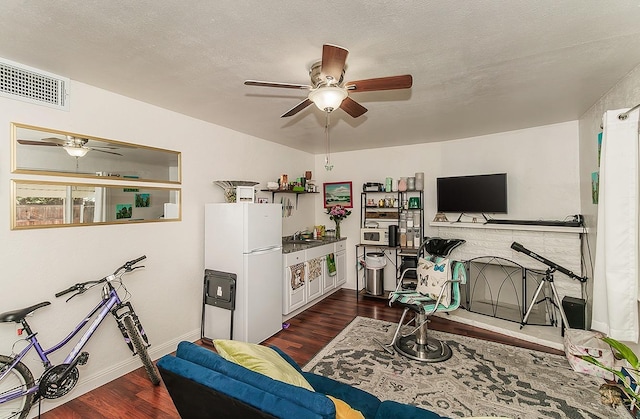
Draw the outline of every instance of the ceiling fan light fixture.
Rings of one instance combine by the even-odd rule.
[[[324,86],[310,91],[308,98],[322,111],[330,112],[340,107],[340,105],[344,99],[348,96],[346,89],[335,86]]]
[[[63,147],[68,154],[73,157],[83,157],[91,150],[88,148],[80,146],[81,147],[79,147],[71,145],[65,145],[67,146],[63,146]]]

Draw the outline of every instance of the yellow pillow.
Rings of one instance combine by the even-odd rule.
[[[335,406],[336,410],[336,419],[364,419],[363,414],[359,411],[354,409],[349,405],[345,402],[340,399],[335,398],[329,395],[326,396],[332,400]]]
[[[216,350],[220,356],[227,360],[235,363],[253,371],[267,376],[273,379],[314,391],[312,387],[300,373],[274,350],[265,346],[238,341],[217,339],[213,341]]]

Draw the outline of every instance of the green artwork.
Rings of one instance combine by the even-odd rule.
[[[149,207],[150,205],[150,194],[146,193],[141,193],[143,194],[136,194],[135,197],[135,207]]]
[[[602,140],[603,136],[603,132],[599,132],[597,138],[597,153],[598,169],[600,166],[601,156]]]
[[[592,203],[594,204],[598,204],[599,186],[599,172],[594,172],[591,174],[592,194]]]
[[[116,219],[120,219],[131,218],[132,216],[132,204],[117,204],[116,207]]]

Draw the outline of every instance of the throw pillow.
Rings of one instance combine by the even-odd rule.
[[[447,308],[451,303],[451,288],[450,283],[445,282],[449,279],[449,259],[439,259],[434,262],[423,258],[419,258],[417,267],[418,283],[415,291],[434,300],[437,299],[444,285],[447,284],[440,303]]]
[[[217,339],[213,341],[216,350],[220,356],[227,360],[235,363],[253,371],[267,376],[273,379],[277,380],[313,391],[313,388],[300,373],[274,350],[265,346],[238,341]]]
[[[363,414],[359,411],[354,409],[348,404],[342,400],[331,396],[327,395],[328,398],[332,400],[335,406],[336,410],[336,419],[364,419]]]

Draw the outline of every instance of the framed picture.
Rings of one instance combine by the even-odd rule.
[[[262,197],[258,197],[257,199],[257,203],[269,203],[269,199],[267,198]]]
[[[346,208],[353,208],[352,187],[352,182],[347,182],[323,183],[324,201],[324,208],[329,208],[336,205],[341,205]]]
[[[598,204],[599,198],[599,172],[595,171],[597,172],[592,172],[591,177],[591,182],[592,202],[594,204]]]
[[[139,193],[135,194],[135,207],[150,207],[150,194],[146,193]]]
[[[132,204],[117,204],[116,207],[116,219],[122,219],[131,218],[132,216]]]

